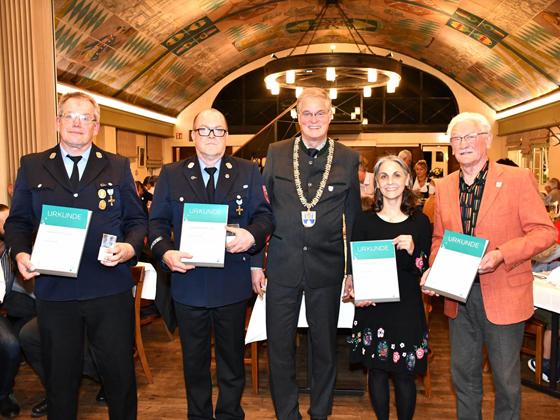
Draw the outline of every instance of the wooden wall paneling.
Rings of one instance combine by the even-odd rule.
[[[117,153],[130,159],[136,159],[137,155],[136,133],[124,130],[117,129]]]

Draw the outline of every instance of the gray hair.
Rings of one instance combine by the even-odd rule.
[[[401,168],[406,177],[408,175],[409,180],[406,186],[412,190],[413,184],[410,167],[405,163],[403,159],[395,155],[388,155],[383,157],[379,158],[374,167],[374,179],[377,181],[379,174],[380,168],[385,162],[390,161],[397,163]]]
[[[76,91],[74,92],[67,93],[61,96],[58,102],[58,117],[62,116],[62,109],[64,104],[69,100],[75,98],[85,100],[91,103],[94,109],[94,116],[96,121],[99,122],[100,120],[100,108],[95,99],[91,96],[83,92]]]
[[[453,129],[455,125],[461,122],[468,121],[474,122],[478,127],[478,128],[491,134],[491,125],[488,120],[485,116],[479,113],[467,112],[463,112],[454,117],[450,122],[447,131],[447,135],[450,136]]]
[[[302,92],[297,99],[296,108],[299,113],[300,109],[300,105],[304,98],[309,97],[314,97],[322,99],[327,102],[328,111],[330,111],[332,106],[332,102],[330,97],[328,93],[325,89],[313,87],[311,88],[304,88]]]

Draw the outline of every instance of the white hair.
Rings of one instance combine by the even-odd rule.
[[[451,136],[451,133],[455,125],[461,122],[468,121],[474,122],[480,130],[485,131],[491,134],[491,126],[487,118],[483,115],[479,113],[467,112],[463,112],[454,117],[450,122],[448,126],[447,133],[448,136]]]

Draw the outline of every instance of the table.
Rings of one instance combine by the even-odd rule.
[[[549,311],[552,315],[551,328],[552,341],[551,346],[551,357],[550,361],[551,371],[549,377],[551,383],[539,385],[531,380],[522,379],[522,383],[532,388],[539,390],[556,397],[560,398],[560,390],[557,389],[557,369],[556,369],[558,358],[558,340],[559,336],[558,332],[560,307],[560,286],[556,286],[548,282],[547,279],[541,278],[538,274],[534,278],[533,286],[534,300],[534,305],[539,308]]]

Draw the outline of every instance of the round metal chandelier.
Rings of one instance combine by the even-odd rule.
[[[312,24],[303,35],[288,56],[268,62],[264,67],[266,88],[274,95],[279,94],[281,88],[295,89],[297,97],[304,87],[318,87],[328,89],[332,100],[336,99],[338,91],[351,91],[362,90],[364,97],[370,97],[374,87],[387,86],[387,93],[394,93],[401,80],[401,62],[392,58],[391,53],[387,56],[376,55],[366,43],[363,38],[339,5],[337,0],[327,0]],[[355,53],[335,53],[332,45],[330,53],[306,53],[313,40],[315,34],[321,23],[327,9],[330,4],[335,5],[359,52]],[[295,50],[313,27],[315,29],[304,53],[292,55]],[[352,31],[356,33],[370,53],[362,53]]]

